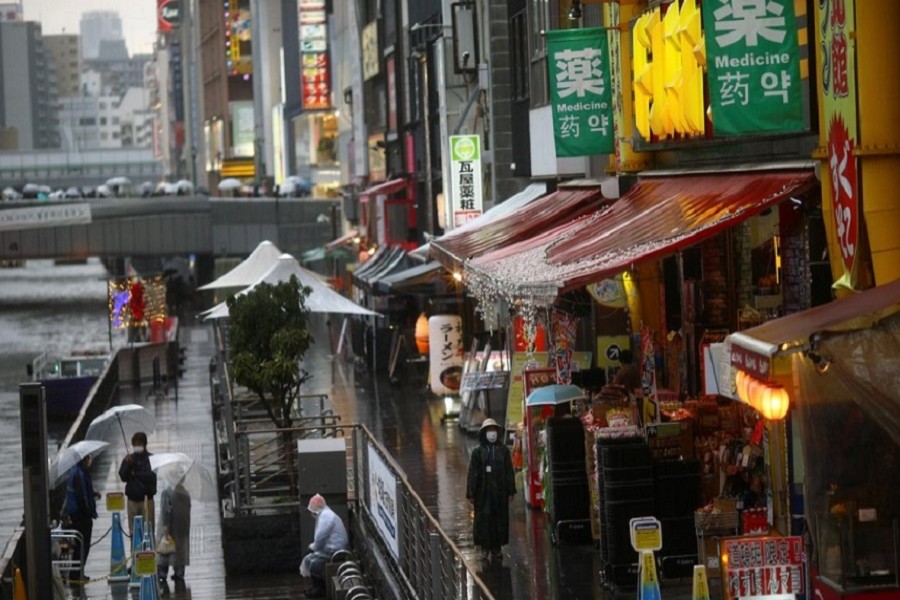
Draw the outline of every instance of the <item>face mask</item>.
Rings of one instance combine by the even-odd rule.
[[[486,434],[486,438],[489,443],[494,443],[497,441],[498,437],[498,433],[495,431],[488,431]]]
[[[139,454],[144,452],[144,447],[140,446],[134,446],[133,448],[133,452]]]

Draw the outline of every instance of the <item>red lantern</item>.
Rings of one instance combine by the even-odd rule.
[[[137,282],[132,283],[129,289],[130,294],[129,299],[129,306],[133,324],[138,324],[144,320],[145,303],[144,298],[144,287],[142,283],[135,281]]]
[[[789,406],[789,398],[786,389],[779,385],[768,385],[764,384],[754,399],[753,405],[767,420],[781,420],[786,416]]]

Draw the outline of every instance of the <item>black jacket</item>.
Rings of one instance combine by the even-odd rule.
[[[147,497],[154,497],[157,491],[157,476],[152,470],[150,464],[150,453],[145,451],[141,453],[134,453],[127,455],[121,464],[119,471],[120,480],[126,482],[125,493],[129,500],[140,502]]]

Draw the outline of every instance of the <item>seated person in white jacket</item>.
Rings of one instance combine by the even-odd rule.
[[[327,506],[324,498],[317,493],[309,502],[308,509],[314,516],[316,520],[314,540],[309,547],[310,552],[305,556],[300,566],[300,574],[305,577],[312,577],[312,587],[306,592],[305,597],[310,598],[325,597],[325,564],[336,551],[349,549],[349,538],[345,527],[339,516]]]

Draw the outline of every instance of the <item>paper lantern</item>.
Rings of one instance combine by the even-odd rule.
[[[428,354],[429,350],[429,324],[428,319],[424,312],[421,313],[416,322],[415,329],[415,340],[416,346],[420,354]]]
[[[781,420],[786,416],[789,406],[789,398],[785,388],[778,385],[762,384],[757,389],[757,393],[751,399],[751,403],[767,420]]]

